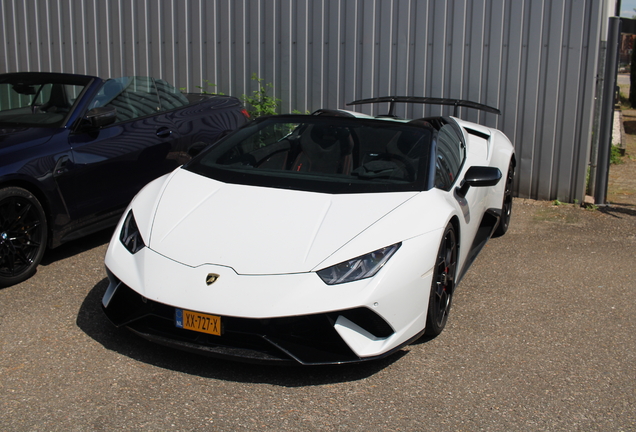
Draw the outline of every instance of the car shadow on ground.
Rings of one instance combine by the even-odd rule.
[[[49,265],[57,261],[61,260],[80,254],[84,252],[103,245],[109,242],[113,233],[113,228],[108,228],[82,238],[68,242],[54,249],[47,249],[45,252],[40,265],[45,266]]]
[[[620,218],[623,216],[636,216],[636,206],[631,204],[619,203],[612,202],[611,204],[599,208],[600,211],[608,215],[616,218]]]
[[[386,368],[407,354],[409,350],[403,349],[383,359],[353,364],[317,366],[284,366],[240,363],[189,353],[155,344],[145,340],[125,329],[118,329],[111,324],[101,309],[101,300],[109,281],[105,278],[96,285],[85,298],[78,313],[76,323],[83,332],[106,348],[137,361],[178,372],[209,378],[235,382],[264,383],[287,387],[313,386],[362,380]]]

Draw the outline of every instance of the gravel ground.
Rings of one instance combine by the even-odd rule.
[[[483,431],[619,431],[636,430],[636,287],[634,283],[636,246],[636,215],[630,208],[589,211],[570,205],[557,206],[528,200],[515,200],[512,224],[507,235],[490,241],[459,287],[447,329],[437,338],[417,342],[385,360],[355,365],[301,368],[266,367],[215,360],[156,346],[109,325],[98,304],[107,284],[102,264],[109,233],[99,234],[49,253],[35,277],[20,285],[0,290],[0,431],[196,430],[285,430],[408,431],[412,430]]]

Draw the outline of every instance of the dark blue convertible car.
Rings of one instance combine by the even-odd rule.
[[[165,81],[148,77],[126,77],[106,80],[92,76],[34,72],[0,74],[0,286],[9,286],[21,282],[34,274],[47,246],[53,248],[61,244],[115,224],[132,197],[149,181],[172,170],[189,159],[189,153],[196,152],[246,122],[249,115],[235,97],[201,94],[183,94]]]

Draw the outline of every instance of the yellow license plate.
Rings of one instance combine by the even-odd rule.
[[[219,336],[221,335],[221,317],[180,309],[175,309],[175,323],[176,327]]]

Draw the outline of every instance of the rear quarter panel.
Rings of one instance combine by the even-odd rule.
[[[504,133],[496,129],[490,128],[456,119],[458,123],[464,131],[467,144],[467,162],[463,168],[461,178],[470,166],[485,166],[496,167],[501,171],[502,179],[496,186],[486,188],[484,196],[484,209],[501,209],[503,194],[505,187],[505,178],[507,174],[509,164],[514,156],[514,147]],[[477,131],[480,136],[469,133],[469,129]]]

